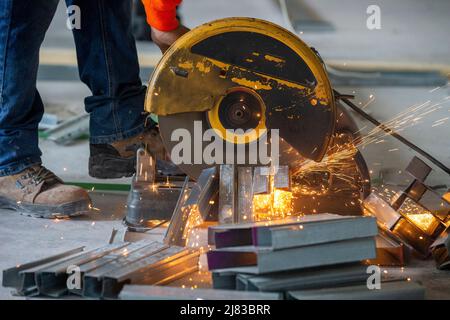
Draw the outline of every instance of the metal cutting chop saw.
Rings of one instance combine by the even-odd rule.
[[[252,158],[251,153],[259,148],[251,148],[262,141],[270,147],[273,142],[273,128],[279,131],[279,164],[288,166],[296,175],[292,180],[300,185],[305,184],[309,188],[324,190],[324,185],[330,192],[326,197],[336,197],[351,201],[367,188],[367,169],[357,150],[349,157],[346,176],[356,176],[349,193],[344,192],[339,177],[340,173],[332,172],[325,166],[314,166],[324,160],[336,144],[343,145],[342,139],[347,133],[357,131],[354,123],[345,111],[341,110],[334,96],[323,62],[318,53],[289,31],[269,22],[250,18],[227,18],[199,26],[177,40],[165,54],[157,66],[150,80],[145,105],[146,110],[158,116],[162,139],[169,154],[179,153],[184,160],[176,165],[191,178],[196,181],[203,169],[215,165],[203,156],[214,141],[223,147],[213,155],[222,154],[223,161],[237,161],[245,155],[244,165],[260,165],[260,158]],[[316,192],[298,193],[298,201],[305,210],[330,211],[329,207],[318,208],[316,197],[321,195]],[[185,149],[180,153],[180,141],[187,137],[192,143],[185,144]],[[302,166],[315,169],[302,172]],[[336,201],[330,200],[330,207],[336,205]],[[340,113],[340,124],[336,124]],[[211,133],[204,136],[209,128]]]

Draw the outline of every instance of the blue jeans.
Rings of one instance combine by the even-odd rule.
[[[92,95],[85,99],[85,109],[90,115],[90,142],[96,144],[110,143],[137,135],[143,131],[146,115],[143,111],[145,89],[139,77],[139,68],[135,41],[131,32],[131,0],[66,0],[67,5],[78,5],[81,10],[81,29],[74,29],[73,34],[76,46],[80,79],[90,88]],[[43,115],[44,109],[42,100],[36,88],[36,82],[39,59],[39,50],[47,30],[56,10],[59,0],[0,0],[0,176],[15,174],[30,166],[41,163],[41,152],[38,146],[38,125]]]

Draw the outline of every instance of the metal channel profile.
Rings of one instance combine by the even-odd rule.
[[[234,272],[222,271],[218,271],[216,272],[212,272],[211,274],[212,280],[212,284],[214,289],[232,290],[236,290],[236,278],[237,274]]]
[[[139,249],[133,252],[125,254],[108,264],[102,266],[89,272],[85,273],[83,280],[83,286],[82,295],[86,297],[96,298],[100,298],[102,294],[103,280],[104,275],[106,275],[118,270],[122,269],[131,264],[148,257],[169,247],[165,245],[155,242],[149,245]]]
[[[238,274],[236,281],[236,286],[238,289],[250,291],[281,292],[293,290],[300,290],[324,288],[338,287],[343,285],[358,284],[364,284],[367,280],[367,267],[360,264],[355,265],[346,265],[327,267],[287,273],[280,273],[264,276],[257,276],[245,274]]]
[[[83,280],[85,274],[95,270],[101,269],[103,266],[107,266],[123,257],[140,250],[154,246],[157,242],[149,240],[138,241],[139,242],[129,243],[126,247],[121,247],[108,253],[108,254],[101,257],[97,259],[84,264],[78,266],[81,279],[81,287],[79,288],[69,289],[69,292],[74,293],[72,294],[82,295],[84,285]]]
[[[114,251],[125,247],[129,245],[128,243],[118,243],[116,244],[110,244],[97,249],[95,249],[84,254],[76,256],[63,262],[58,262],[52,265],[36,270],[35,273],[36,284],[38,288],[39,293],[45,295],[52,297],[60,297],[68,292],[66,280],[68,276],[67,272],[70,266],[80,266],[84,264],[100,258]]]
[[[218,218],[219,224],[231,224],[235,222],[235,218],[234,217],[236,209],[236,182],[235,165],[220,165],[219,191],[219,207]]]
[[[147,284],[164,283],[165,281],[172,281],[186,274],[196,271],[198,268],[198,261],[199,253],[180,247],[170,247],[159,251],[145,258],[129,264],[122,268],[103,275],[103,280],[101,297],[108,299],[115,299],[125,284],[132,283]],[[180,258],[191,255],[193,265],[185,264],[186,260]],[[172,270],[175,265],[180,265],[180,268],[176,269],[176,278]]]
[[[17,294],[22,295],[26,295],[32,292],[32,288],[36,288],[34,273],[31,274],[26,272],[28,270],[50,264],[54,263],[58,261],[64,260],[73,255],[83,252],[85,247],[80,247],[78,248],[72,249],[59,254],[35,261],[19,265],[15,267],[7,269],[3,271],[2,283],[3,287],[11,287],[17,289]]]

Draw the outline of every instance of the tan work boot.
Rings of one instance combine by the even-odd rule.
[[[50,219],[55,218],[67,217],[79,215],[90,210],[91,206],[91,200],[86,191],[81,188],[74,186],[64,185],[62,180],[53,173],[41,165],[37,165],[26,169],[18,174],[2,177],[0,177],[0,208],[7,208],[16,210],[25,215],[35,217],[46,218]]]
[[[90,144],[89,172],[89,176],[101,179],[112,179],[132,176],[135,172],[136,160],[136,153],[139,148],[144,147],[157,159],[157,163],[156,168],[158,173],[165,176],[176,175],[184,175],[174,164],[169,161],[157,127],[145,130],[142,134],[140,134],[130,138],[109,144]]]

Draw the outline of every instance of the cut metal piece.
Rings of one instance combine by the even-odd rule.
[[[141,182],[154,183],[156,176],[156,160],[145,148],[141,148],[137,150],[136,165],[136,169],[135,182]]]
[[[137,150],[136,173],[133,178],[127,201],[127,214],[124,221],[127,226],[137,231],[146,231],[152,227],[152,221],[157,220],[169,220],[171,217],[180,192],[180,188],[155,183],[156,173],[156,159],[143,148]]]
[[[270,192],[270,169],[267,167],[257,167],[254,169],[253,188],[253,192],[255,195],[260,194],[269,194]]]
[[[230,224],[235,223],[236,203],[236,173],[234,165],[220,165],[219,191],[219,207],[218,218],[219,224]]]
[[[251,167],[237,167],[237,184],[238,182],[237,191],[237,214],[234,215],[237,217],[237,223],[249,222],[253,220],[253,171]]]
[[[401,267],[405,266],[408,258],[408,249],[406,245],[404,245],[402,241],[390,231],[380,228],[379,233],[376,238],[377,253],[377,257],[374,259],[368,260],[367,263],[369,265],[392,266]]]
[[[185,230],[189,212],[183,209],[191,191],[189,187],[189,177],[186,177],[174,210],[172,216],[171,220],[163,240],[164,244],[177,246],[184,247],[187,239],[183,235],[185,234]]]
[[[432,168],[419,158],[415,156],[412,159],[405,170],[407,172],[413,176],[416,179],[422,182],[424,182],[432,170]]]
[[[286,191],[290,191],[291,185],[289,169],[289,166],[284,165],[282,166],[278,166],[276,171],[273,177],[274,181],[273,182],[273,187],[276,189],[284,190]]]
[[[450,215],[450,202],[447,201],[439,194],[425,185],[425,190],[421,195],[419,200],[416,201],[433,215],[440,220],[445,223],[448,219]]]
[[[381,228],[392,232],[406,244],[415,249],[415,251],[423,258],[429,256],[429,248],[433,241],[430,235],[416,225],[406,216],[396,211],[385,201],[372,193],[372,194],[363,201],[363,205],[366,210],[366,213],[377,218],[378,224]]]
[[[384,228],[390,230],[395,226],[402,216],[396,211],[385,201],[373,193],[372,193],[363,201],[363,205],[369,214],[377,218],[378,223]]]
[[[441,270],[450,270],[450,228],[447,228],[434,243],[430,247],[433,257],[436,263],[436,267]]]
[[[149,185],[146,183],[138,183],[132,182],[132,187],[130,191],[127,203],[127,214],[124,220],[125,225],[136,231],[146,231],[153,228],[153,222],[156,220],[170,220],[181,191],[179,187],[153,186]]]
[[[204,222],[211,213],[211,211],[214,206],[214,202],[219,192],[219,179],[216,167],[211,167],[203,170],[198,179],[196,185],[195,183],[188,197],[181,210],[186,210],[192,213],[189,214],[198,214]]]
[[[281,300],[281,295],[277,293],[247,292],[227,290],[209,289],[200,289],[190,290],[182,288],[161,286],[148,286],[126,285],[120,293],[119,298],[123,300],[247,300]]]

